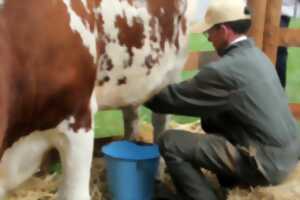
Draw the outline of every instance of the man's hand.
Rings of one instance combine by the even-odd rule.
[[[139,130],[140,132],[136,134],[131,135],[130,140],[142,143],[146,143],[151,144],[154,142],[153,137],[153,128],[150,124],[146,123],[142,123],[140,126]]]

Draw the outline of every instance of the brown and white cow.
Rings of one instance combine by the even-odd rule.
[[[187,0],[26,0],[0,0],[0,141],[2,156],[0,164],[0,199],[4,198],[6,192],[13,189],[37,171],[44,153],[53,147],[58,149],[62,162],[64,178],[60,188],[58,198],[62,200],[90,200],[89,183],[93,146],[93,116],[97,109],[96,95],[93,91],[95,83],[99,85],[97,91],[99,108],[120,107],[130,104],[135,105],[144,101],[168,83],[167,78],[182,67],[186,54],[187,32],[187,20],[184,13],[187,5]]]
[[[145,6],[145,1],[134,1],[133,6],[125,2],[115,1],[103,1],[103,6],[101,12],[104,17],[104,51],[99,77],[96,89],[96,93],[99,109],[122,108],[125,125],[125,137],[128,138],[132,134],[138,134],[137,113],[137,107],[156,92],[168,84],[176,82],[180,79],[180,74],[186,58],[187,50],[187,26],[189,21],[194,20],[199,7],[206,7],[197,0],[189,0],[187,10],[184,14],[175,16],[173,12],[177,9],[181,14],[181,10],[186,10],[187,2],[181,1],[176,2],[168,1],[159,3],[164,6],[155,7],[149,7]],[[155,136],[164,129],[166,120],[164,116],[155,113],[152,118],[154,126]],[[149,2],[150,6],[154,1]]]

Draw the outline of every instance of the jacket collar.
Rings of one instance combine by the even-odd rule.
[[[232,45],[238,42],[245,40],[247,40],[247,36],[245,35],[243,35],[236,38],[236,39],[231,42],[228,46]]]
[[[233,50],[240,47],[251,47],[255,45],[253,40],[250,38],[246,38],[248,39],[238,41],[231,44],[226,48],[220,51],[219,53],[220,55],[218,56],[223,56],[227,54]]]

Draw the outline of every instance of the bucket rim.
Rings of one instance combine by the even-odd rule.
[[[158,157],[148,158],[144,159],[140,159],[126,158],[115,157],[113,156],[104,154],[104,157],[106,157],[119,160],[130,161],[134,162],[136,161],[140,161],[155,160],[160,158]]]
[[[124,140],[125,141],[115,141],[103,146],[101,149],[101,151],[104,155],[105,156],[117,159],[128,160],[135,161],[146,160],[150,160],[159,158],[160,156],[158,145],[154,144],[141,145],[136,143],[132,141],[128,141]]]

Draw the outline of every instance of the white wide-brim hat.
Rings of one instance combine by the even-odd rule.
[[[246,19],[250,19],[251,17],[249,11],[248,13],[246,2],[243,0],[213,0],[209,6],[208,6],[204,19],[205,20],[201,23],[195,23],[191,28],[191,32],[194,33],[202,33],[206,31],[215,25],[221,23],[234,21]]]

